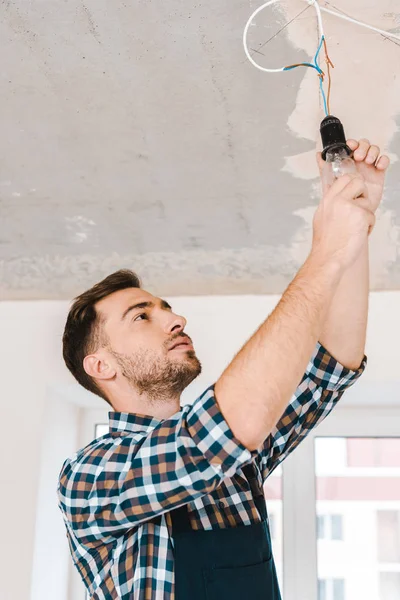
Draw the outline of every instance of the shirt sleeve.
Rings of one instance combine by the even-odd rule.
[[[304,376],[282,417],[264,443],[258,457],[264,481],[275,468],[291,453],[306,436],[314,428],[326,418],[343,395],[344,391],[353,385],[365,370],[367,360],[365,356],[357,372],[347,369],[334,359],[331,355],[321,344],[317,345]]]
[[[230,477],[244,464],[252,460],[252,453],[236,439],[220,411],[211,386],[192,406],[186,406],[177,414],[159,424],[149,432],[121,432],[96,442],[65,462],[61,471],[57,489],[60,508],[67,524],[82,544],[91,547],[114,539],[140,523],[192,501],[214,490],[225,477]]]

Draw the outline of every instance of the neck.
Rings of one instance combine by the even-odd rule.
[[[122,389],[106,391],[107,396],[111,403],[114,411],[119,412],[125,412],[150,416],[161,420],[166,419],[180,411],[180,395],[158,394],[157,397],[144,393],[140,393],[130,387]]]

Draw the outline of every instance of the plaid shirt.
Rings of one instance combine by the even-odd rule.
[[[164,421],[131,413],[109,412],[110,432],[93,441],[64,462],[58,484],[59,505],[63,515],[72,557],[92,600],[174,600],[174,566],[170,511],[187,503],[193,529],[227,528],[256,523],[260,519],[241,467],[252,460],[258,465],[259,475],[264,481],[312,429],[328,415],[345,390],[360,376],[366,366],[366,358],[357,372],[347,370],[336,361],[319,343],[304,376],[284,414],[259,451],[250,452],[234,436],[218,407],[212,386],[192,405],[186,406],[178,413]]]

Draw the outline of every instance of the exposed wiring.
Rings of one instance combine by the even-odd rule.
[[[323,86],[324,77],[324,73],[321,70],[318,62],[321,49],[325,41],[325,37],[323,36],[322,36],[316,53],[314,59],[314,63],[315,67],[319,69],[321,72],[319,73],[320,85],[320,90],[323,101],[325,114],[327,115],[329,114],[328,109],[328,105],[327,100]]]
[[[292,65],[287,66],[282,69],[282,71],[288,71],[302,66],[307,67],[313,68],[317,71],[319,75],[323,75],[323,71],[320,68],[320,67],[310,63],[304,62],[302,63],[296,63]]]
[[[327,101],[325,93],[323,87],[323,79],[321,75],[320,78],[320,91],[323,99],[324,107],[324,111],[326,116],[330,115],[329,114],[328,108],[327,105]]]
[[[325,48],[325,54],[327,61],[327,51],[321,12],[320,7],[317,0],[306,0],[308,4],[313,5],[316,11],[318,23],[318,28],[320,37],[320,41],[318,49],[315,55],[313,63],[306,62],[289,65],[279,69],[269,69],[261,66],[254,60],[249,51],[247,39],[249,29],[254,19],[261,11],[277,2],[279,0],[270,0],[257,9],[253,13],[246,24],[243,35],[243,46],[247,57],[252,64],[261,71],[271,73],[288,71],[300,67],[306,67],[315,69],[317,71],[320,81],[320,89],[323,101],[325,114],[328,115],[330,95],[330,90],[328,101],[323,86],[325,74],[319,66],[318,59],[323,44]],[[329,75],[330,86],[331,84],[331,80]]]
[[[326,39],[324,38],[325,60],[327,65],[328,81],[328,87],[327,104],[328,114],[331,114],[330,109],[331,87],[332,86],[331,67],[334,68],[334,65],[331,60],[329,56],[327,46]]]
[[[253,12],[246,24],[243,35],[243,45],[245,53],[249,61],[258,69],[264,72],[272,73],[283,72],[301,66],[310,67],[316,69],[318,73],[323,72],[319,68],[312,64],[308,63],[303,63],[291,65],[285,67],[274,69],[263,67],[256,62],[251,55],[248,46],[247,39],[250,26],[257,15],[266,8],[276,3],[281,0],[269,0]],[[324,37],[324,32],[321,13],[319,5],[316,0],[306,0],[309,4],[314,6],[317,14],[320,38]]]
[[[389,32],[375,27],[341,13],[328,9],[324,7],[320,7],[320,10],[324,12],[342,19],[360,26],[376,32],[381,34],[387,37],[391,37],[400,41],[400,34]]]
[[[390,38],[400,40],[400,35],[382,30],[362,22],[346,15],[320,6],[317,0],[305,0],[309,5],[313,5],[316,11],[317,17],[320,42],[314,60],[313,64],[308,62],[298,63],[275,69],[263,67],[256,62],[251,55],[248,46],[247,39],[249,29],[255,17],[262,11],[268,7],[278,2],[280,0],[269,0],[253,12],[246,24],[243,35],[243,45],[246,56],[253,66],[264,72],[271,73],[285,72],[301,66],[316,69],[320,80],[320,89],[323,100],[324,108],[326,115],[330,114],[330,105],[332,81],[330,68],[334,66],[329,56],[327,46],[322,19],[321,11],[368,29]],[[318,61],[322,46],[324,46],[325,60],[327,66],[328,82],[328,92],[326,96],[324,89],[324,82],[325,74],[322,70]]]

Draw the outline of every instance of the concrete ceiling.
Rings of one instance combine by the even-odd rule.
[[[115,269],[127,266],[138,271],[149,290],[164,295],[281,293],[306,255],[310,240],[310,224],[319,194],[313,157],[322,113],[315,72],[301,69],[283,74],[263,74],[246,62],[241,43],[244,24],[259,3],[254,0],[168,0],[133,0],[129,2],[102,0],[2,0],[0,7],[1,88],[0,103],[0,299],[70,298]],[[400,43],[326,15],[324,19],[331,58],[335,65],[331,111],[343,120],[349,137],[367,137],[383,146],[395,161],[400,153]],[[250,44],[262,65],[275,67],[307,59],[315,52],[317,41],[315,11],[302,0],[287,0],[259,15],[250,31]],[[372,246],[372,285],[374,289],[400,289],[400,166],[394,161]],[[399,0],[335,0],[320,3],[387,30],[400,31]],[[269,39],[303,10],[281,34]]]

